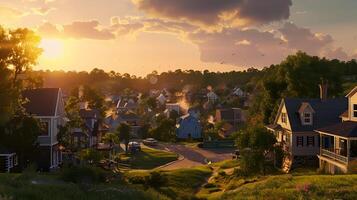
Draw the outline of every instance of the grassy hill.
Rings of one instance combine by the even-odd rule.
[[[277,171],[269,175],[261,176],[242,177],[236,174],[235,170],[240,164],[236,161],[225,161],[217,164],[213,164],[211,167],[206,166],[168,171],[155,171],[157,176],[153,176],[152,170],[135,170],[127,171],[122,174],[109,174],[109,181],[88,181],[88,180],[72,182],[65,182],[60,173],[43,174],[39,174],[32,172],[26,172],[22,174],[0,174],[0,200],[14,200],[43,199],[60,200],[65,199],[72,200],[102,199],[100,200],[123,199],[147,200],[192,199],[224,200],[255,199],[346,199],[357,199],[357,175],[318,175],[312,170],[294,172],[291,174],[282,174]],[[76,173],[70,177],[76,176]]]

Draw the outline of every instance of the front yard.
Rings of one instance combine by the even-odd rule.
[[[127,155],[123,153],[121,154],[120,155],[121,162],[128,165],[130,169],[152,169],[168,163],[174,161],[178,159],[178,155],[174,153],[150,148],[141,148],[143,149],[139,152],[133,154],[129,154]]]

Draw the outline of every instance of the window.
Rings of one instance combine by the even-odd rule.
[[[303,114],[303,124],[310,125],[312,124],[312,114],[308,112],[307,112]]]
[[[297,136],[296,139],[297,139],[296,143],[298,147],[301,146],[303,146],[303,136]]]
[[[43,121],[41,121],[41,131],[40,136],[49,136],[49,122]]]
[[[357,117],[357,104],[354,104],[353,107],[353,117]]]
[[[315,141],[314,136],[307,136],[307,146],[314,146]]]
[[[282,113],[281,115],[281,119],[282,123],[287,123],[287,118],[286,113]]]

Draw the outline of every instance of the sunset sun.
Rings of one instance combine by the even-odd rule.
[[[43,50],[43,56],[46,58],[51,59],[55,59],[61,56],[63,52],[63,44],[60,40],[52,39],[43,39],[41,42],[40,46]]]

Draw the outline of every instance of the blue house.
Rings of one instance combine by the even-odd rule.
[[[181,117],[178,123],[177,130],[177,138],[182,139],[186,139],[191,138],[195,139],[202,138],[202,128],[199,120],[196,114],[192,112],[188,112],[190,113],[186,115]]]

